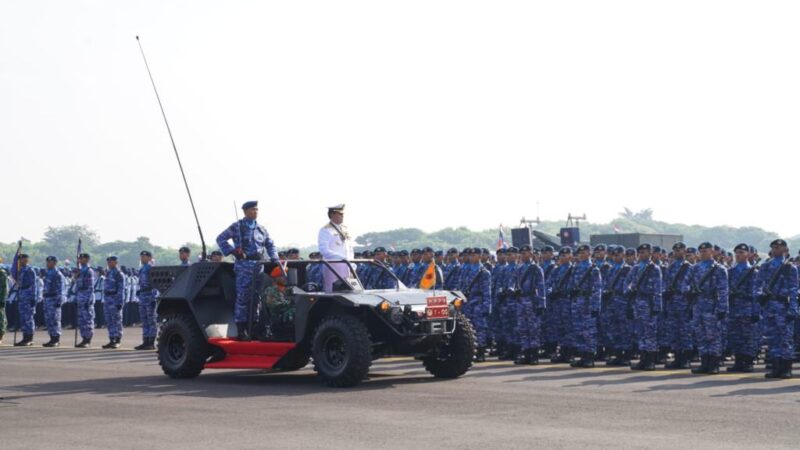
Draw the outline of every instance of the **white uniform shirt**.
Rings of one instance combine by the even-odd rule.
[[[328,260],[339,260],[343,259],[348,260],[354,259],[354,252],[352,242],[345,226],[343,225],[338,225],[339,231],[337,231],[336,226],[330,222],[320,229],[318,240],[318,247],[323,259]],[[344,233],[345,239],[340,235]]]

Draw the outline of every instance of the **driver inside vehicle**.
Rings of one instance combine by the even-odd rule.
[[[295,306],[293,302],[287,298],[285,291],[286,291],[287,279],[284,272],[280,266],[275,266],[270,273],[271,283],[269,283],[262,297],[262,308],[268,311],[273,330],[277,326],[292,324],[294,320],[295,310]]]

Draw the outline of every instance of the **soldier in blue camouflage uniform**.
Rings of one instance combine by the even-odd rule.
[[[19,327],[23,334],[22,340],[14,344],[14,346],[32,346],[35,326],[34,318],[36,301],[36,276],[33,269],[28,264],[28,254],[20,254],[19,260],[20,268],[17,274],[16,281],[17,300],[19,315]]]
[[[520,249],[521,263],[518,268],[516,293],[517,319],[515,335],[520,352],[514,364],[535,365],[539,363],[539,351],[541,344],[541,317],[546,306],[544,274],[541,268],[533,259],[533,249],[528,245],[522,245]]]
[[[158,329],[157,328],[156,302],[157,291],[152,283],[152,279],[150,273],[152,266],[152,253],[146,250],[140,251],[140,259],[141,267],[138,273],[138,287],[136,294],[139,300],[139,311],[142,324],[142,329],[143,343],[133,348],[136,350],[151,350],[155,349],[155,341]]]
[[[608,274],[612,265],[607,260],[608,253],[615,247],[602,244],[598,244],[593,248],[592,258],[594,265],[599,269],[602,285],[601,298],[608,278]],[[598,343],[597,352],[595,356],[595,361],[605,361],[607,352],[611,344],[607,339],[607,334],[606,330],[608,326],[608,319],[602,304],[597,321],[597,339]]]
[[[476,335],[476,361],[480,362],[485,360],[485,354],[488,344],[488,334],[489,330],[488,321],[492,306],[491,291],[491,273],[480,264],[480,248],[465,250],[471,261],[462,268],[462,284],[459,290],[466,295],[467,299],[463,312],[473,325]]]
[[[80,270],[76,277],[76,305],[78,312],[78,327],[82,339],[80,343],[76,344],[76,348],[86,348],[90,347],[95,325],[95,312],[94,305],[95,301],[94,288],[96,277],[95,271],[90,267],[90,255],[86,253],[81,253],[78,260]]]
[[[729,271],[729,288],[730,314],[728,320],[728,340],[731,350],[735,356],[735,363],[733,367],[727,368],[727,372],[752,372],[754,361],[758,351],[758,323],[760,316],[760,308],[756,300],[758,271],[757,267],[749,263],[750,247],[745,244],[739,244],[734,248],[735,258],[735,264]]]
[[[788,250],[786,242],[782,239],[777,239],[770,244],[772,259],[761,266],[758,278],[758,297],[765,325],[766,337],[768,348],[767,360],[771,365],[771,370],[764,376],[768,378],[791,378],[794,348],[793,333],[794,323],[798,318],[798,269],[788,262]]]
[[[693,369],[691,373],[700,374],[718,374],[720,361],[723,349],[722,338],[722,323],[726,318],[729,306],[728,291],[728,279],[727,270],[714,260],[714,248],[710,243],[704,242],[698,248],[700,261],[689,270],[681,290],[688,299],[692,313],[692,324],[696,344],[701,357],[701,366]]]
[[[501,330],[500,317],[500,306],[501,301],[497,296],[503,289],[504,274],[506,267],[506,258],[505,249],[502,248],[497,250],[496,254],[497,262],[492,269],[486,269],[490,270],[492,286],[491,287],[492,295],[492,305],[490,317],[487,319],[491,337],[494,340],[497,353],[502,356],[507,352],[509,343],[505,342],[505,337]]]
[[[434,250],[430,247],[425,247],[420,252],[421,258],[413,272],[410,282],[410,287],[418,288],[431,263],[434,262]],[[438,265],[435,268],[435,289],[442,289],[442,283],[443,277],[441,269]]]
[[[659,267],[651,261],[651,244],[640,244],[637,249],[639,262],[632,268],[625,280],[625,294],[628,301],[629,315],[635,323],[634,329],[637,333],[636,338],[641,357],[639,363],[631,367],[632,370],[654,370],[658,347],[657,338],[657,318],[662,308],[662,275]]]
[[[461,265],[458,260],[458,250],[455,248],[450,248],[446,254],[446,264],[443,270],[444,281],[443,284],[445,290],[455,290],[459,289],[459,281],[460,277],[459,272],[461,268]]]
[[[261,260],[268,259],[272,262],[278,262],[278,256],[275,246],[266,229],[257,223],[258,211],[258,201],[247,201],[242,206],[245,217],[231,225],[218,236],[216,240],[219,247],[226,256],[232,254],[237,258],[233,268],[236,276],[236,297],[234,318],[237,326],[239,340],[247,341],[251,339],[247,328],[251,314],[250,307],[256,308],[255,302],[251,298],[251,289],[254,279],[264,268],[257,263]],[[253,323],[258,323],[257,310],[253,310]],[[228,242],[233,240],[233,246]]]
[[[312,263],[307,266],[306,277],[306,283],[314,283],[317,287],[318,290],[321,290],[323,285],[322,274],[322,264],[317,263],[317,264]],[[311,252],[309,255],[309,259],[313,261],[317,261],[321,260],[321,254],[318,252]]]
[[[548,307],[545,309],[541,318],[541,331],[543,346],[543,350],[541,356],[548,359],[554,356],[556,352],[558,340],[552,325],[553,322],[551,318],[553,309],[549,305],[550,302],[548,298]],[[540,259],[545,281],[545,288],[547,292],[553,270],[557,267],[554,261],[554,248],[551,246],[544,246],[541,251]]]
[[[61,322],[61,308],[64,301],[64,286],[65,282],[64,278],[56,268],[57,260],[56,256],[48,256],[46,259],[47,270],[44,278],[43,297],[45,317],[45,321],[50,339],[48,342],[43,344],[44,347],[56,347],[60,345],[60,338],[62,333]]]
[[[574,271],[574,267],[571,262],[572,258],[572,249],[568,247],[562,247],[559,251],[559,262],[551,277],[548,281],[546,297],[548,301],[548,308],[551,312],[549,319],[553,334],[557,341],[558,349],[558,354],[551,357],[551,362],[558,363],[570,363],[575,350],[575,338],[572,325],[572,312],[568,289],[570,280]]]
[[[686,259],[686,245],[680,241],[672,246],[673,256],[673,261],[666,269],[664,277],[664,291],[663,296],[664,308],[663,321],[662,325],[666,334],[666,344],[674,351],[675,359],[664,367],[668,369],[689,369],[693,348],[691,318],[688,301],[681,289],[692,265]]]
[[[393,289],[397,288],[397,280],[389,273],[391,270],[388,265],[386,248],[382,247],[377,247],[374,252],[374,258],[376,265],[370,267],[367,275],[369,284],[371,289]]]
[[[662,311],[658,314],[657,321],[657,334],[658,348],[656,364],[666,364],[669,351],[669,338],[666,325],[666,309],[662,307]],[[652,249],[652,260],[654,264],[658,266],[662,274],[662,290],[667,288],[664,278],[666,274],[668,266],[666,259],[666,250],[656,244]],[[662,293],[662,302],[663,300],[663,291]]]
[[[576,262],[574,270],[568,284],[568,289],[571,306],[572,327],[575,339],[575,349],[579,358],[570,365],[577,368],[593,368],[598,341],[597,336],[597,322],[601,305],[602,281],[599,268],[594,265],[590,259],[591,247],[587,245],[580,245],[576,250]]]
[[[122,314],[123,314],[125,287],[125,280],[123,275],[117,266],[118,262],[117,256],[112,256],[107,257],[107,265],[108,269],[104,284],[104,314],[106,319],[109,338],[109,342],[102,347],[105,349],[115,349],[120,347],[123,333]]]
[[[497,304],[493,306],[499,310],[497,311],[498,317],[497,327],[495,330],[495,336],[501,336],[500,341],[505,343],[506,351],[500,354],[500,360],[515,360],[520,351],[515,336],[517,307],[515,302],[517,278],[518,256],[518,248],[512,246],[506,249],[506,264],[502,272],[502,278],[498,287]]]
[[[631,322],[627,314],[628,304],[624,291],[626,278],[632,267],[625,263],[624,255],[625,249],[619,245],[611,250],[612,263],[607,275],[607,279],[604,283],[604,291],[602,301],[602,307],[606,321],[606,340],[609,346],[608,351],[611,357],[607,359],[606,365],[621,367],[630,365],[630,354],[632,338]]]
[[[182,246],[179,250],[179,257],[180,263],[179,265],[183,267],[187,267],[191,264],[190,260],[191,254],[191,249],[185,246]]]

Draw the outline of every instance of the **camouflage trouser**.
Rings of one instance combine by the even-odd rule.
[[[266,289],[261,301],[262,308],[268,310],[272,323],[278,323],[287,324],[294,322],[295,306],[293,302],[287,299],[283,292],[281,292],[276,286],[271,286]]]
[[[572,316],[572,301],[568,298],[560,298],[551,303],[552,311],[553,314],[550,317],[558,344],[563,348],[575,346],[575,337]]]
[[[489,299],[482,299],[478,296],[470,296],[468,302],[464,305],[463,314],[470,320],[476,335],[477,346],[483,348],[487,347],[488,343],[489,327],[488,321],[489,313],[488,307]]]
[[[116,298],[107,297],[103,303],[104,316],[107,324],[108,332],[110,338],[121,338],[123,329],[122,320],[122,314],[123,298]]]
[[[587,297],[581,296],[571,302],[571,309],[572,327],[575,347],[578,352],[587,352],[594,353],[597,346],[597,319],[592,317],[592,313],[590,305],[591,300]]]
[[[154,338],[156,337],[158,329],[156,309],[156,303],[155,292],[139,292],[139,309],[141,321],[142,323],[143,337]]]
[[[236,280],[236,297],[234,313],[236,323],[243,323],[249,321],[250,304],[253,290],[252,285],[257,270],[259,274],[263,268],[259,266],[257,261],[243,260],[235,261],[234,269]],[[258,322],[257,311],[254,311],[254,322]]]
[[[78,308],[78,325],[82,339],[90,339],[93,337],[95,324],[95,310],[94,305],[95,301],[93,296],[83,298],[78,298],[77,306]]]
[[[530,297],[522,297],[518,300],[517,309],[517,320],[515,338],[515,342],[523,351],[533,349],[541,346],[541,318],[535,314],[534,299]]]
[[[665,325],[668,338],[663,344],[670,346],[673,351],[687,351],[693,349],[693,342],[692,338],[693,330],[691,324],[688,302],[683,296],[674,296],[670,301],[665,304],[666,314]]]
[[[61,325],[61,299],[57,297],[55,298],[44,298],[45,321],[48,331],[49,336],[61,336],[62,332]]]
[[[730,302],[730,314],[727,321],[727,341],[731,351],[735,354],[739,354],[750,357],[756,357],[758,350],[758,326],[752,322],[753,308],[752,301],[748,299],[735,299]]]
[[[608,319],[606,331],[610,348],[616,351],[621,351],[630,349],[634,338],[632,336],[632,322],[628,317],[628,302],[623,296],[615,295],[609,303],[606,315]]]
[[[793,321],[789,319],[789,306],[783,302],[770,300],[766,305],[764,312],[764,320],[766,323],[766,329],[769,359],[792,359],[794,351],[794,325]]]
[[[722,327],[721,322],[718,318],[714,300],[700,297],[693,306],[693,318],[692,322],[694,331],[694,335],[697,347],[701,355],[705,355],[721,356],[723,348],[722,339]]]
[[[658,313],[651,310],[651,303],[648,299],[636,298],[634,305],[634,328],[639,350],[642,351],[653,352],[658,350],[657,333],[657,321]]]
[[[19,327],[24,335],[31,335],[34,333],[35,325],[34,319],[35,309],[35,298],[23,299],[25,298],[18,298],[19,310],[19,320],[20,324]]]

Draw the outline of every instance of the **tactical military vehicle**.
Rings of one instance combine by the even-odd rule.
[[[397,279],[397,289],[365,290],[354,269],[346,279],[337,274],[333,292],[322,292],[318,284],[311,281],[310,270],[314,264],[322,264],[318,269],[332,269],[329,261],[299,261],[278,263],[259,262],[260,272],[251,290],[251,304],[255,306],[275,286],[273,278],[267,275],[280,271],[282,281],[280,295],[291,307],[290,314],[273,315],[264,323],[251,318],[247,325],[258,339],[238,341],[234,313],[236,292],[234,266],[230,263],[200,262],[187,267],[154,267],[151,272],[154,284],[160,292],[157,309],[160,325],[157,347],[159,363],[166,375],[173,378],[194,378],[205,369],[254,369],[284,371],[300,370],[312,360],[314,369],[322,382],[330,386],[345,387],[357,385],[367,377],[372,361],[385,356],[400,355],[415,357],[436,378],[456,378],[467,372],[471,366],[475,349],[475,339],[472,325],[460,311],[466,300],[460,292],[408,289]],[[372,260],[356,260],[349,263],[372,264],[396,279],[393,273],[384,266]]]

